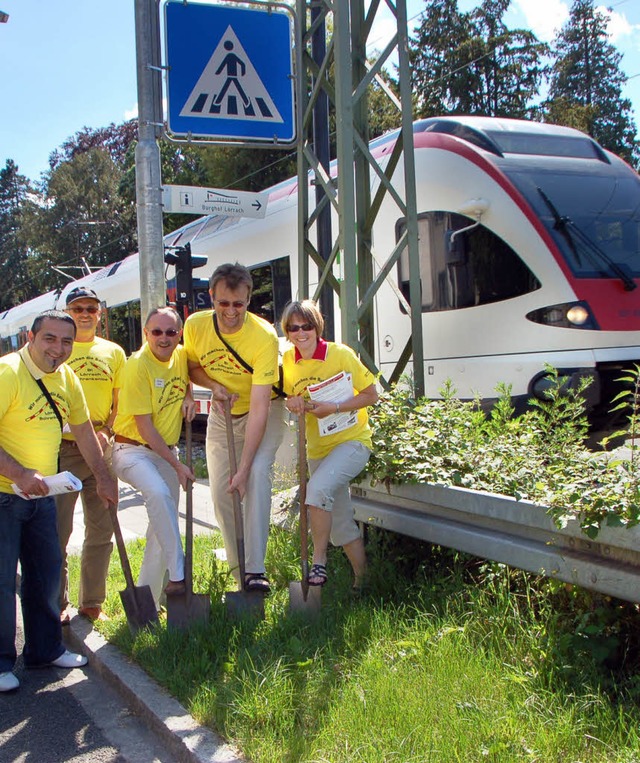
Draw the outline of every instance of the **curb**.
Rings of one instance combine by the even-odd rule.
[[[91,623],[77,615],[76,610],[71,610],[73,617],[68,627],[63,628],[64,639],[73,649],[86,655],[90,666],[105,680],[116,689],[130,708],[140,716],[154,734],[161,740],[180,763],[248,763],[237,750],[208,728],[200,726],[179,702],[172,697],[140,668],[121,654],[118,650],[93,629]]]

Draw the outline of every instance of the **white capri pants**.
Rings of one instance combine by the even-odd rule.
[[[141,493],[145,504],[149,521],[146,536],[146,545],[137,585],[149,585],[155,602],[158,607],[167,571],[171,581],[184,580],[184,554],[179,531],[178,512],[180,485],[177,471],[162,458],[147,447],[115,442],[112,458],[113,468],[118,477]]]
[[[307,488],[307,504],[333,513],[330,539],[333,546],[344,546],[360,537],[360,531],[354,519],[354,514],[349,487],[351,480],[361,472],[369,460],[371,452],[364,444],[358,441],[349,441],[337,445],[324,459],[309,459],[310,477]]]

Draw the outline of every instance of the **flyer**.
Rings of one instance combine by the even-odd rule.
[[[315,402],[324,402],[339,403],[353,397],[352,375],[346,372],[340,372],[334,376],[317,384],[309,385],[307,389],[311,400]],[[332,414],[318,420],[320,437],[338,433],[356,425],[358,418],[358,410]]]

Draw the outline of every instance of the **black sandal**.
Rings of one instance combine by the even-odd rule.
[[[248,592],[267,594],[271,592],[269,580],[264,573],[246,573],[244,581],[244,590]]]
[[[328,579],[328,576],[326,570],[326,566],[322,564],[313,564],[310,571],[308,575],[307,581],[310,586],[321,587],[325,585]],[[319,582],[312,582],[312,578],[319,578]]]

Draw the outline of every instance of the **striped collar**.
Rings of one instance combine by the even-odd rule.
[[[325,361],[327,356],[328,348],[328,342],[321,337],[318,337],[317,344],[313,356],[308,360],[316,360]],[[300,353],[297,347],[294,347],[294,358],[296,363],[304,359]]]

